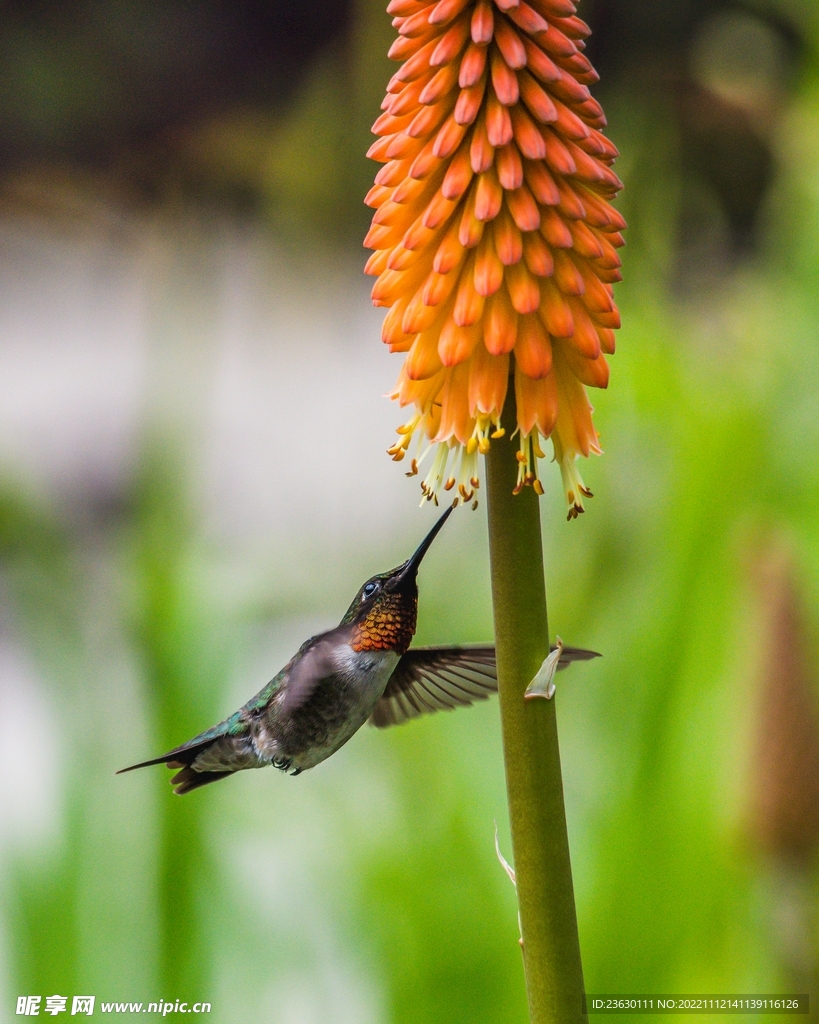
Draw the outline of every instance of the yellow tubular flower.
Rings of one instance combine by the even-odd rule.
[[[404,62],[389,84],[373,133],[380,136],[367,155],[384,164],[365,202],[376,210],[364,245],[374,250],[366,270],[377,278],[372,291],[373,304],[389,308],[381,335],[392,351],[407,353],[393,398],[416,409],[389,453],[401,461],[415,437],[419,454],[412,460],[410,476],[431,447],[438,449],[422,486],[424,497],[437,502],[439,491],[455,489],[463,501],[472,500],[478,484],[477,458],[502,431],[499,420],[513,371],[519,434],[518,490],[527,485],[542,493],[537,466],[544,453],[540,442],[550,437],[562,473],[571,519],[584,510],[583,497],[589,497],[576,465],[576,456],[600,451],[584,386],[607,387],[609,371],[605,355],[614,352],[614,329],[621,325],[611,285],[621,277],[616,249],[623,244],[624,219],[608,202],[622,186],[611,167],[618,151],[601,132],[606,117],[587,87],[599,78],[582,52],[589,32],[570,0],[392,0],[388,8],[399,34],[389,56]]]

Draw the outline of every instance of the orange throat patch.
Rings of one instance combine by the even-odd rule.
[[[373,607],[363,621],[355,625],[350,643],[351,648],[355,651],[391,650],[401,655],[407,651],[415,631],[417,615],[417,597],[408,598],[400,593],[383,596]]]

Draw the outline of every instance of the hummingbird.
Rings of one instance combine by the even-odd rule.
[[[227,719],[161,756],[125,768],[116,774],[162,763],[178,772],[170,780],[178,796],[243,770],[271,766],[295,776],[321,763],[347,742],[367,720],[379,728],[399,724],[421,714],[468,705],[497,691],[495,648],[490,645],[409,648],[416,628],[418,595],[417,574],[423,558],[455,506],[450,507],[440,517],[411,557],[393,570],[373,576],[362,585],[338,626],[305,641],[294,656],[257,695]],[[563,646],[559,667],[598,656],[595,652]]]

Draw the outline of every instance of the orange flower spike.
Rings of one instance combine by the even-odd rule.
[[[365,266],[365,273],[372,276],[380,275],[387,268],[395,250],[387,248],[373,253],[369,258]]]
[[[524,62],[521,66],[525,66],[542,82],[550,86],[562,79],[562,72],[556,65],[533,40],[527,39],[523,42]]]
[[[504,265],[497,256],[491,234],[486,232],[477,248],[474,269],[474,283],[476,291],[481,295],[488,297],[496,293],[503,283],[504,271]]]
[[[531,232],[523,236],[523,256],[527,267],[535,275],[541,277],[550,277],[554,271],[554,258],[550,250],[539,233]]]
[[[486,46],[480,46],[473,41],[469,45],[463,58],[457,76],[459,85],[463,88],[467,88],[475,84],[481,77],[486,66],[487,50]]]
[[[382,325],[382,341],[389,346],[391,351],[403,351],[407,350],[412,341],[411,337],[404,334],[402,322],[409,300],[405,297],[401,297],[390,309]]]
[[[473,132],[470,147],[470,157],[472,169],[476,174],[484,172],[492,166],[495,151],[488,138],[485,117],[481,116],[478,121]]]
[[[502,263],[507,267],[518,263],[522,257],[523,251],[521,232],[505,208],[493,223],[495,248]]]
[[[500,211],[504,193],[494,169],[494,167],[479,176],[475,196],[475,217],[479,220],[484,222],[494,220]]]
[[[497,171],[500,183],[504,189],[511,190],[519,188],[523,183],[523,166],[518,148],[512,143],[501,148],[497,151],[496,160]]]
[[[467,19],[462,17],[446,31],[430,57],[429,63],[434,68],[451,62],[461,51],[469,35],[469,23]]]
[[[562,23],[565,34],[574,39],[584,40],[590,36],[591,30],[585,22],[575,15],[571,15],[565,17]]]
[[[571,337],[574,333],[574,321],[571,309],[566,299],[556,286],[552,278],[547,277],[540,280],[541,303],[539,309],[539,314],[547,330],[553,337],[562,338]],[[403,327],[406,331],[406,321]]]
[[[444,366],[449,367],[454,367],[467,361],[480,341],[481,330],[479,325],[458,325],[452,318],[448,318],[441,330],[438,345],[438,354]]]
[[[565,359],[571,370],[580,382],[586,386],[604,389],[608,386],[609,376],[609,366],[603,354],[599,354],[595,359],[586,359],[570,347],[567,347],[564,352]]]
[[[406,271],[399,271],[385,270],[379,277],[373,286],[371,294],[374,305],[381,306],[390,306],[408,293],[412,291],[424,280],[429,268],[423,264]]]
[[[515,142],[524,156],[531,160],[542,160],[547,154],[547,147],[545,139],[541,131],[539,131],[533,120],[528,116],[521,106],[515,106],[512,110],[510,116]]]
[[[468,259],[460,278],[453,314],[454,322],[460,326],[470,326],[476,323],[482,317],[486,297],[477,291],[474,282],[475,257],[473,253]]]
[[[520,321],[514,351],[516,363],[524,375],[532,379],[538,380],[547,376],[552,367],[552,353],[550,339],[538,317],[533,315],[522,316]]]
[[[408,304],[401,323],[402,331],[407,335],[413,335],[430,329],[441,317],[441,309],[429,306],[424,301],[424,289],[422,288],[415,293]]]
[[[455,200],[449,200],[441,191],[433,197],[422,217],[422,222],[425,227],[432,230],[436,229],[446,222],[455,207]]]
[[[507,268],[505,276],[513,306],[519,314],[535,313],[541,304],[541,294],[537,278],[530,273],[522,261]]]
[[[513,126],[508,108],[502,104],[494,90],[490,90],[487,97],[486,114],[486,133],[490,145],[496,148],[504,145],[511,141],[513,136]]]
[[[564,249],[556,249],[554,255],[554,280],[558,287],[564,295],[582,295],[585,291],[585,285],[583,279],[574,262]]]
[[[430,139],[420,149],[416,156],[403,158],[403,165],[409,169],[393,184],[401,184],[408,177],[415,180],[424,180],[441,165],[441,158],[436,155],[435,150],[436,139]]]
[[[553,103],[557,116],[552,120],[563,136],[571,142],[585,141],[590,135],[590,130],[578,116],[559,100],[554,100]],[[602,174],[602,166],[599,170]]]
[[[519,35],[504,18],[499,20],[495,35],[495,41],[505,62],[512,68],[516,70],[526,67],[527,59],[526,48]]]
[[[594,360],[601,354],[600,342],[596,329],[587,312],[579,300],[572,297],[567,300],[571,309],[575,329],[573,333],[568,339],[568,345],[585,358]],[[568,351],[567,347],[564,351]]]
[[[459,147],[466,133],[467,126],[458,124],[453,113],[449,117],[439,131],[432,142],[430,162],[433,167],[432,159],[439,160],[444,160],[451,156]]]
[[[435,175],[425,180],[415,179],[411,177],[405,178],[392,192],[391,201],[395,204],[401,205],[419,203],[423,202],[434,188]]]
[[[478,485],[478,458],[501,433],[500,414],[513,370],[518,413],[518,489],[529,485],[542,494],[538,471],[543,441],[551,437],[566,489],[570,519],[579,515],[589,494],[577,472],[576,458],[600,451],[584,386],[606,387],[609,373],[605,355],[614,352],[614,329],[620,325],[611,283],[619,279],[623,220],[608,202],[622,186],[610,167],[618,151],[601,132],[606,118],[587,88],[598,79],[582,50],[589,31],[568,0],[390,0],[398,37],[389,54],[403,63],[389,84],[370,155],[384,164],[366,201],[376,210],[366,242],[375,251],[366,268],[379,277],[372,293],[375,303],[390,307],[381,334],[391,350],[408,353],[393,398],[416,409],[389,454],[403,459],[412,441],[431,444],[435,454],[421,491],[428,501],[451,489],[466,501]]]
[[[524,164],[524,176],[526,183],[541,206],[557,206],[560,201],[560,194],[555,180],[543,163],[528,159]]]
[[[609,283],[615,283],[621,281],[623,278],[622,273],[616,269],[608,269],[603,266],[598,261],[595,266],[595,270],[602,281]]]
[[[547,29],[538,34],[538,45],[553,58],[566,58],[565,63],[579,56],[573,42],[551,24],[547,22]],[[581,59],[579,70],[585,71],[586,66]]]
[[[443,101],[432,105],[422,106],[410,124],[405,130],[406,135],[411,139],[417,139],[425,137],[440,126],[448,116],[451,105],[451,97],[447,97],[447,101]]]
[[[400,184],[404,179],[409,171],[412,163],[408,160],[399,161],[397,160],[390,160],[375,176],[376,185],[393,187]]]
[[[505,62],[499,52],[493,52],[490,63],[492,85],[500,103],[508,108],[518,102],[520,94],[517,75]]]
[[[404,225],[406,220],[411,219],[412,215],[412,210],[408,211],[402,204],[397,204],[390,200],[381,205],[375,214],[372,221],[373,225],[384,225],[389,226]]]
[[[469,396],[469,412],[475,419],[482,416],[489,417],[492,423],[499,424],[508,386],[510,367],[509,355],[492,356],[484,346],[480,345],[476,349],[470,361]]]
[[[519,189],[507,191],[506,196],[507,205],[514,221],[518,228],[524,232],[535,231],[540,225],[541,215],[533,196],[524,184]]]
[[[430,25],[446,25],[455,17],[459,14],[468,6],[469,0],[439,0],[427,17]]]
[[[610,241],[610,237],[601,233],[595,235],[603,251],[603,255],[594,261],[594,266],[610,269],[618,269],[621,265],[621,261],[614,246]]]
[[[456,122],[463,126],[468,126],[474,122],[480,110],[484,95],[486,84],[486,76],[481,76],[475,84],[467,88],[462,89],[455,105],[454,117]]]
[[[613,313],[616,309],[614,302],[612,285],[604,283],[599,279],[585,260],[577,260],[573,261],[583,281],[585,291],[584,304],[590,313]]]
[[[572,238],[572,246],[579,254],[587,259],[595,259],[601,257],[604,251],[599,239],[594,234],[584,223],[577,221],[570,225],[570,231]]]
[[[374,185],[365,198],[365,205],[369,206],[377,210],[393,192],[389,187]]]
[[[530,36],[538,35],[551,29],[548,22],[530,6],[524,1],[510,8],[509,15],[513,22],[522,29]],[[550,11],[554,16],[554,10]]]
[[[429,80],[424,76],[426,82],[419,96],[419,102],[425,105],[434,104],[451,92],[458,79],[458,69],[456,64],[448,64],[439,69]]]
[[[555,96],[580,108],[590,102],[594,110],[593,117],[597,117],[602,114],[602,108],[592,100],[588,84],[598,80],[595,73],[587,59],[577,51],[570,57],[555,56],[556,65],[559,69],[559,73],[551,88]]]
[[[388,14],[396,18],[406,17],[413,14],[423,6],[423,0],[391,0],[386,9]]]
[[[554,359],[558,389],[558,417],[552,437],[556,460],[560,465],[569,506],[568,518],[574,518],[583,511],[583,497],[591,497],[591,492],[584,486],[577,469],[575,458],[570,456],[571,452],[585,456],[591,453],[601,454],[598,437],[591,418],[592,409],[582,384],[568,366],[559,347],[554,353]]]
[[[441,401],[442,407],[439,434],[436,440],[446,443],[452,439],[463,445],[467,445],[471,432],[470,418],[468,408],[468,388],[469,370],[467,364],[461,363],[446,372],[446,381],[442,390]]]
[[[616,343],[614,330],[606,328],[598,327],[597,332],[600,340],[602,352],[608,355],[614,354],[616,347]]]
[[[558,175],[556,181],[560,200],[557,206],[558,211],[567,221],[584,219],[586,215],[586,209],[576,189],[567,185],[565,177]]]
[[[484,222],[477,219],[475,215],[475,200],[476,188],[473,187],[464,208],[460,224],[458,237],[461,244],[467,248],[472,248],[478,245],[483,235]]]
[[[549,436],[557,419],[558,407],[558,399],[554,373],[550,373],[544,378],[536,380],[528,377],[523,372],[515,372],[515,386],[520,430],[525,435],[530,435],[535,426],[543,436]]]
[[[550,246],[554,249],[569,249],[573,243],[573,235],[567,222],[563,220],[555,209],[548,207],[542,211],[540,229],[541,233]]]
[[[457,285],[459,275],[454,271],[444,274],[439,274],[433,271],[426,280],[422,291],[424,305],[428,307],[435,307],[447,300]]]
[[[607,232],[616,230],[612,218],[616,211],[607,203],[579,182],[576,188],[578,201],[582,201],[585,212],[581,219],[596,233],[600,231]]]
[[[446,274],[459,264],[465,256],[465,249],[459,239],[459,222],[454,220],[441,242],[433,261],[433,268],[437,273]]]
[[[604,327],[615,330],[621,326],[619,310],[615,307],[610,312],[603,311],[591,310],[587,301],[587,309],[589,309],[590,315],[595,324],[596,329],[599,327]]]
[[[494,18],[492,4],[486,0],[479,0],[475,7],[471,20],[471,36],[474,44],[480,46],[486,46],[492,39],[494,31]]]
[[[420,37],[429,38],[430,30],[429,15],[427,9],[422,7],[411,14],[405,17],[397,27],[401,35],[408,38]]]
[[[389,251],[386,265],[386,269],[400,271],[407,270],[420,263],[426,261],[427,253],[423,250],[407,250],[400,244]],[[373,273],[380,272],[384,272],[374,270]]]
[[[413,381],[424,380],[434,376],[442,367],[442,363],[438,353],[437,337],[434,332],[425,332],[415,337],[409,350],[405,365],[408,378]]]
[[[542,123],[550,123],[559,121],[558,111],[555,101],[551,99],[545,89],[540,86],[532,75],[524,72],[520,76],[520,92],[526,106],[533,115]]]
[[[384,110],[396,117],[407,115],[416,112],[419,104],[421,94],[430,76],[425,75],[406,85],[398,93],[388,94],[382,106]]]
[[[518,326],[518,316],[511,302],[507,289],[503,288],[490,298],[486,307],[484,331],[484,344],[490,354],[499,355],[511,352],[515,345]]]
[[[575,175],[577,170],[576,165],[566,145],[552,128],[544,126],[541,130],[541,136],[545,145],[545,159],[548,166],[553,173],[564,178]]]

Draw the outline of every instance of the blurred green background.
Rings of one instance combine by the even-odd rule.
[[[39,0],[0,8],[0,1021],[12,1019],[19,994],[92,994],[100,1001],[210,1000],[218,1024],[477,1024],[526,1020],[513,890],[494,854],[494,823],[509,854],[497,709],[493,702],[381,734],[366,728],[326,764],[298,779],[254,772],[176,800],[162,768],[116,778],[115,769],[171,747],[231,712],[267,681],[306,636],[336,623],[361,580],[404,560],[432,521],[416,489],[383,453],[401,416],[385,399],[400,365],[379,343],[381,313],[370,308],[360,245],[369,217],[361,202],[375,171],[363,157],[390,69],[385,55],[393,30],[380,2]],[[562,676],[557,698],[584,967],[589,992],[809,992],[816,1004],[819,762],[817,611],[819,576],[819,11],[814,0],[582,0],[611,136],[620,149],[628,243],[618,295],[624,317],[609,391],[592,395],[606,456],[582,468],[596,496],[579,522],[566,523],[558,473],[550,470],[542,508],[551,630],[605,657]],[[458,516],[432,550],[420,578],[419,643],[475,642],[492,636],[483,509]]]

